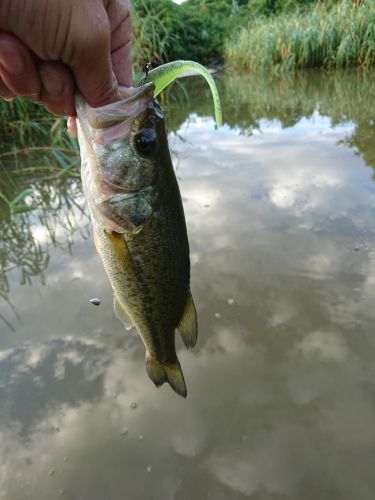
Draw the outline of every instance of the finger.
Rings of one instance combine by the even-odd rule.
[[[132,85],[132,68],[131,45],[131,41],[128,41],[126,44],[116,50],[112,51],[111,55],[112,59],[113,70],[116,76],[117,80],[120,85],[128,87]]]
[[[68,133],[71,138],[76,138],[78,134],[77,129],[77,125],[76,118],[75,116],[71,116],[68,118],[67,127]]]
[[[113,0],[108,4],[107,9],[111,32],[111,53],[113,69],[119,84],[125,86],[130,86],[132,83],[132,68],[131,49],[132,39],[131,26],[130,5],[128,0]]]
[[[5,33],[0,33],[0,77],[5,85],[14,95],[38,99],[41,86],[40,78],[36,69],[34,58],[30,51],[19,39],[12,35]]]
[[[15,96],[8,88],[0,78],[0,98],[1,98],[7,101],[11,101]]]
[[[42,85],[40,95],[40,100],[47,110],[56,114],[68,116],[75,113],[74,98],[74,85],[72,75],[68,67],[61,63],[49,61],[50,62],[40,62],[38,65],[38,70]]]
[[[77,33],[72,52],[64,62],[70,66],[75,78],[78,87],[83,96],[90,105],[94,107],[98,107],[107,104],[116,100],[118,96],[118,84],[112,69],[110,46],[110,29],[107,15],[102,3],[97,2],[92,4],[89,10],[87,10],[87,25],[90,26],[90,30],[83,30],[81,26],[77,25],[72,27],[72,32]],[[81,19],[72,15],[72,23],[80,23]]]

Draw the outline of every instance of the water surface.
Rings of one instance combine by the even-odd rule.
[[[372,499],[375,489],[375,186],[372,175],[375,164],[375,108],[373,76],[353,73],[327,75],[313,71],[285,79],[220,76],[220,92],[223,99],[224,127],[215,131],[209,92],[198,78],[185,82],[192,100],[187,103],[182,91],[174,91],[174,104],[168,107],[169,138],[183,198],[191,249],[192,290],[199,314],[199,342],[194,352],[186,352],[178,340],[180,358],[188,388],[188,400],[177,397],[168,386],[156,389],[145,374],[143,345],[134,333],[126,333],[112,311],[112,292],[91,239],[90,227],[78,179],[69,177],[49,194],[43,209],[1,220],[2,292],[0,330],[0,498],[6,500],[49,500],[62,497],[73,500],[174,499],[335,500]],[[100,296],[101,307],[94,307],[88,300]]]

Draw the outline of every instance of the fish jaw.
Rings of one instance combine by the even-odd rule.
[[[80,94],[76,94],[76,106],[78,118],[81,122],[87,122],[92,129],[104,129],[123,122],[128,118],[133,118],[139,115],[145,109],[145,105],[153,95],[155,87],[154,83],[148,83],[138,88],[128,87],[120,87],[119,92],[122,98],[110,104],[97,108],[90,107]]]
[[[139,232],[152,214],[153,196],[153,189],[155,170],[150,164],[144,168],[145,161],[134,153],[134,149],[132,128],[134,124],[150,105],[153,95],[153,84],[148,84],[136,89],[126,89],[125,98],[115,103],[99,108],[91,108],[79,94],[76,98],[78,138],[81,151],[81,171],[84,191],[92,214],[105,228],[109,232],[113,231],[121,233],[128,232],[135,234]]]

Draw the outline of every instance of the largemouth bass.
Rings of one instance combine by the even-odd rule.
[[[90,210],[93,226],[95,243],[114,292],[114,311],[127,329],[136,327],[146,349],[146,367],[149,376],[157,387],[166,382],[179,394],[186,398],[187,393],[185,381],[175,349],[175,330],[179,331],[186,348],[192,348],[197,342],[197,316],[190,290],[190,273],[189,246],[181,197],[170,156],[162,111],[153,97],[154,83],[149,83],[137,88],[124,90],[124,99],[100,108],[91,108],[79,94],[76,99],[78,136],[81,153],[81,171],[84,191]]]

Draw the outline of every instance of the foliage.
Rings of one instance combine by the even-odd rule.
[[[134,67],[137,73],[142,72],[145,63],[151,61],[155,64],[159,64],[170,60],[175,48],[179,46],[181,42],[178,37],[177,33],[182,29],[182,19],[179,6],[170,0],[133,0],[132,5],[133,52]]]
[[[78,168],[79,160],[77,144],[67,136],[65,119],[58,118],[46,112],[43,107],[22,99],[16,99],[9,103],[0,100],[0,135],[2,139],[0,143],[0,210],[2,216],[9,216],[16,213],[27,212],[34,209],[34,202],[26,204],[25,199],[32,200],[32,193],[35,189],[35,179],[42,180],[59,178],[67,173],[72,174]],[[15,177],[23,182],[14,182]]]
[[[282,13],[275,16],[257,18],[251,21],[249,25],[233,36],[226,46],[226,61],[232,68],[248,70],[273,67],[277,69],[286,70],[297,68],[317,67],[321,66],[330,67],[343,67],[358,66],[369,67],[375,64],[375,11],[372,0],[366,0],[358,4],[354,4],[349,0],[343,0],[330,8],[320,3],[307,11],[297,11],[292,14]]]
[[[225,41],[234,28],[242,23],[242,19],[241,14],[243,7],[237,5],[235,9],[233,3],[226,0],[189,0],[182,5],[182,15],[184,28],[180,33],[180,37],[183,42],[183,50],[179,53],[175,54],[176,58],[187,58],[195,60],[204,64],[217,61],[222,61]]]
[[[0,152],[12,150],[16,145],[18,149],[39,145],[44,145],[47,141],[51,147],[59,146],[67,149],[71,148],[73,143],[68,137],[66,133],[66,120],[46,112],[43,107],[27,100],[19,99],[15,99],[10,102],[6,102],[0,99]]]
[[[287,12],[298,9],[315,4],[316,0],[255,0],[251,0],[249,4],[249,11],[252,18],[259,16],[268,16],[276,14],[282,12]]]
[[[171,0],[133,0],[133,21],[134,45],[133,49],[136,71],[140,73],[145,62],[152,61],[154,65],[177,59],[184,59],[193,60],[205,64],[223,60],[224,42],[235,27],[242,25],[247,17],[247,0],[188,0],[179,6]]]

